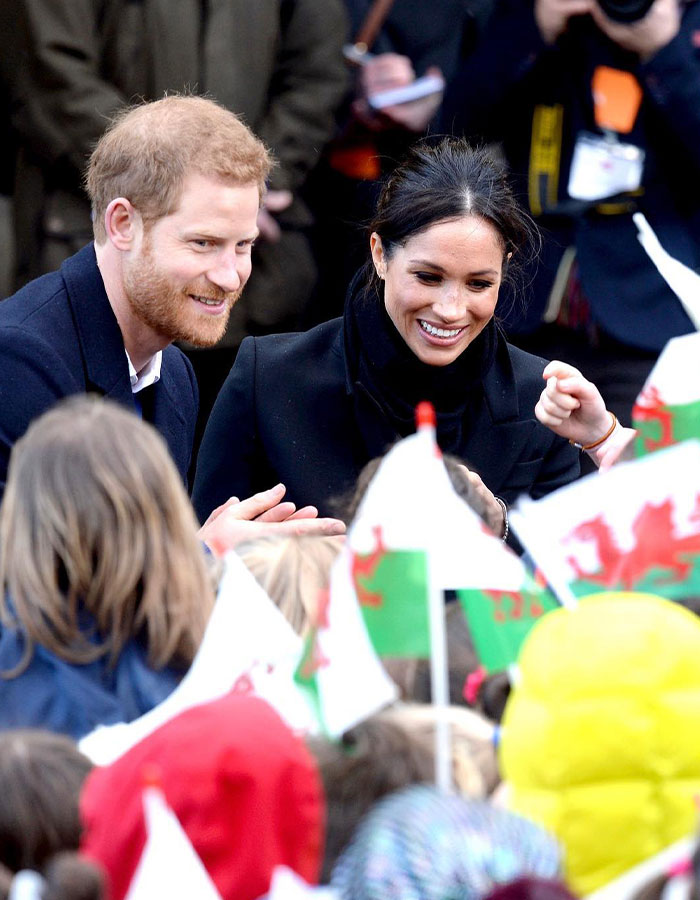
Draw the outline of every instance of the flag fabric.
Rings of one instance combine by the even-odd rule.
[[[692,269],[673,257],[663,248],[657,236],[641,211],[633,214],[632,218],[638,230],[638,240],[661,275],[678,298],[686,313],[692,322],[696,329],[700,329],[700,275]]]
[[[567,486],[538,501],[522,498],[511,515],[512,526],[559,596],[577,597],[605,591],[636,591],[676,599],[700,594],[700,442],[691,440],[617,466],[603,474],[594,474]]]
[[[534,581],[517,555],[485,527],[477,515],[455,492],[436,444],[433,429],[425,428],[399,442],[388,452],[368,488],[346,540],[348,560],[344,562],[334,586],[355,594],[374,647],[381,656],[428,656],[430,652],[430,631],[428,623],[428,598],[430,590],[456,589],[474,638],[477,654],[488,671],[500,670],[515,661],[520,644],[537,617],[558,604],[542,585]]]
[[[173,811],[168,806],[161,790],[155,787],[145,787],[143,794],[143,801],[147,838],[141,857],[133,877],[125,900],[152,900],[157,897],[166,897],[170,900],[222,900],[221,896]]]
[[[301,733],[318,733],[319,727],[307,700],[294,683],[294,674],[302,648],[302,641],[239,558],[233,553],[227,556],[216,602],[201,645],[189,670],[174,692],[155,708],[132,722],[100,727],[79,742],[80,750],[99,766],[109,764],[161,725],[188,708],[220,697],[232,690],[254,693],[271,704],[292,729]]]
[[[457,590],[457,594],[465,614],[474,646],[481,664],[488,674],[506,669],[516,661],[523,641],[538,619],[560,605],[541,579],[534,577],[525,570],[522,580],[516,590],[490,589]]]
[[[308,636],[295,676],[296,682],[309,696],[322,729],[331,737],[337,737],[397,698],[397,688],[385,671],[370,641],[358,607],[356,596],[349,588],[349,554],[344,547],[334,564],[331,574],[330,589],[321,597],[315,622]]]
[[[329,887],[322,887],[310,886],[297,873],[285,866],[279,865],[273,870],[270,891],[265,900],[340,900],[340,896],[337,891]]]
[[[651,372],[633,408],[632,423],[638,432],[635,442],[635,453],[637,457],[688,439],[700,438],[700,368],[697,363],[700,358],[700,333],[696,332],[672,339],[668,342]]]

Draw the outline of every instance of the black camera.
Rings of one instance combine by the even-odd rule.
[[[635,22],[644,17],[647,13],[655,0],[599,0],[599,5],[604,13],[612,20],[622,23],[630,23]]]

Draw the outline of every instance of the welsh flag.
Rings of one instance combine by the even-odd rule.
[[[173,811],[168,805],[160,787],[148,786],[143,791],[143,803],[147,837],[143,852],[133,877],[125,900],[152,900],[157,897],[166,897],[170,900],[222,900],[221,896]]]
[[[348,589],[349,575],[347,571],[349,556],[344,547],[333,566],[329,591],[323,592],[319,599],[316,620],[306,640],[304,649],[295,673],[295,680],[310,698],[322,729],[329,736],[335,738],[396,699],[398,690],[385,671],[369,639],[354,593]]]
[[[185,710],[220,697],[232,690],[256,694],[273,706],[292,729],[301,733],[318,733],[319,727],[307,700],[294,683],[293,677],[304,643],[234,552],[227,556],[216,602],[201,645],[189,670],[176,689],[162,703],[132,722],[99,727],[80,741],[79,748],[97,765],[108,765],[157,728]]]
[[[569,485],[538,501],[522,498],[510,517],[512,525],[560,598],[564,600],[604,591],[627,591],[648,592],[673,600],[700,593],[700,442],[691,440],[617,466],[603,474],[595,474]]]
[[[346,554],[337,572],[333,590],[349,591],[356,597],[376,651],[381,657],[429,656],[431,652],[431,630],[429,626],[429,592],[439,591],[442,612],[443,590],[456,589],[469,624],[480,660],[488,671],[502,670],[516,659],[521,642],[537,618],[557,604],[553,597],[530,577],[518,556],[487,530],[479,518],[454,491],[435,440],[434,429],[429,422],[419,427],[418,432],[395,445],[383,460],[363,499],[354,524],[347,535]]]
[[[670,446],[690,438],[700,438],[700,333],[697,332],[671,339],[662,352],[633,408],[632,423],[638,432],[635,442],[635,455],[639,457],[661,448]]]

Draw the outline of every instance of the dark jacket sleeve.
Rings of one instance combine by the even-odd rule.
[[[347,26],[345,11],[340,0],[297,0],[282,4],[282,23],[281,42],[270,92],[267,112],[255,128],[259,135],[273,150],[280,164],[270,179],[272,188],[295,190],[300,187],[324,145],[332,136],[334,128],[334,114],[344,95],[347,84],[346,69],[342,54],[342,46],[346,38]]]
[[[104,130],[108,117],[124,104],[126,98],[100,74],[101,50],[97,27],[98,15],[96,0],[9,0],[16,35],[21,47],[24,62],[17,76],[19,80],[17,111],[14,123],[23,140],[37,155],[52,164],[60,160],[69,165],[75,173],[82,173],[88,154]]]
[[[679,32],[674,39],[639,68],[639,76],[646,94],[663,119],[664,124],[684,147],[696,164],[700,167],[700,50],[695,43],[696,37],[700,31],[700,8],[695,3],[685,14]]]
[[[84,383],[79,382],[63,360],[46,340],[30,331],[16,326],[4,326],[0,331],[0,357],[2,361],[0,368],[0,500],[4,492],[10,455],[15,442],[23,435],[31,422],[65,396],[84,391]]]
[[[255,340],[249,337],[243,341],[235,362],[217,398],[208,421],[198,455],[192,501],[200,521],[204,522],[213,510],[234,495],[244,500],[254,492],[254,480],[255,456],[258,444],[255,407]]]
[[[442,107],[441,128],[449,133],[498,137],[503,129],[502,115],[508,116],[507,101],[510,91],[528,75],[543,54],[552,52],[544,42],[535,21],[532,3],[527,0],[500,0],[476,48],[449,84]]]
[[[566,440],[555,435],[552,443],[545,456],[543,462],[530,491],[530,496],[534,499],[539,499],[552,492],[574,481],[580,475],[580,466],[579,451]]]

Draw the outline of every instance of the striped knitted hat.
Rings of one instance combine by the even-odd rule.
[[[340,857],[331,877],[331,883],[343,900],[481,900],[496,886],[526,875],[554,878],[559,874],[561,861],[559,848],[554,839],[539,827],[518,816],[484,802],[453,795],[445,795],[430,786],[413,786],[387,796],[375,806],[360,824],[351,843]]]

